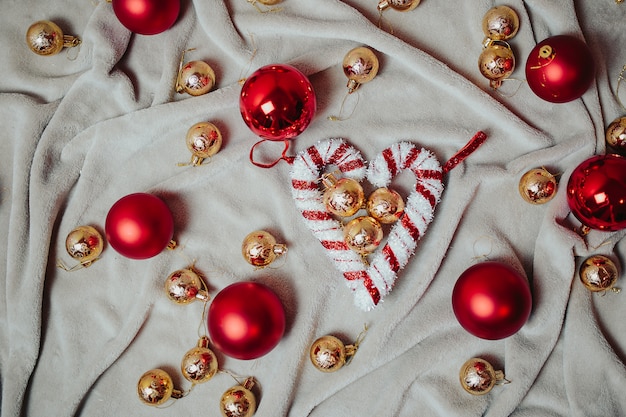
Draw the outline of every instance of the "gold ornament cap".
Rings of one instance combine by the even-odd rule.
[[[378,59],[372,50],[366,47],[358,47],[349,51],[345,56],[343,60],[343,71],[349,81],[347,85],[348,93],[352,93],[358,89],[360,85],[368,82],[375,78],[379,69],[379,63]]]
[[[365,256],[375,251],[380,244],[384,236],[383,230],[381,224],[374,218],[370,216],[360,216],[347,223],[344,227],[344,238],[347,245],[353,250],[359,254]]]
[[[391,224],[396,222],[401,217],[404,212],[405,204],[401,195],[395,191],[385,187],[382,187],[377,189],[369,195],[366,204],[366,208],[369,215],[378,221],[383,224]]]
[[[279,244],[273,235],[264,230],[258,230],[250,233],[244,238],[242,245],[242,254],[245,260],[250,264],[258,268],[263,268],[269,265],[279,257],[288,252],[286,244]]]
[[[377,7],[380,12],[384,11],[388,8],[391,8],[397,11],[405,12],[410,11],[416,8],[420,4],[421,0],[380,0]]]
[[[501,5],[489,9],[484,16],[482,22],[482,30],[487,38],[493,40],[509,40],[517,34],[520,24],[518,15],[513,9],[507,6]]]
[[[209,341],[208,337],[204,336],[199,339],[197,346],[186,352],[181,362],[181,370],[184,377],[193,384],[203,383],[211,379],[218,372],[218,362],[216,357],[212,350],[209,347]]]
[[[616,292],[621,291],[613,286],[617,281],[619,274],[616,264],[608,257],[603,255],[594,255],[584,260],[579,269],[579,277],[584,286],[589,290],[593,292],[603,292],[609,290]]]
[[[203,279],[192,268],[188,268],[175,271],[169,275],[165,281],[164,289],[169,299],[178,304],[188,304],[194,301],[199,300],[205,302],[211,298],[208,293]]]
[[[212,89],[215,84],[216,79],[214,71],[210,65],[203,61],[191,61],[187,63],[184,63],[184,57],[186,52],[194,50],[196,48],[192,48],[182,52],[181,56],[175,89],[177,93],[181,94],[185,92],[193,96],[199,96],[207,93]]]
[[[174,389],[174,384],[169,374],[163,370],[156,368],[158,369],[153,369],[143,374],[138,381],[137,390],[139,398],[145,404],[153,406],[158,406],[163,404],[171,398],[177,399],[183,397],[182,391]]]
[[[536,168],[528,171],[522,175],[519,182],[518,189],[521,196],[526,202],[537,205],[544,204],[553,199],[557,192],[558,184],[555,176],[544,168]]]
[[[471,358],[462,365],[459,375],[461,385],[466,392],[475,395],[484,395],[491,391],[493,387],[497,384],[508,382],[505,378],[504,374],[501,370],[496,371],[490,363],[481,358]]]
[[[490,86],[494,89],[498,89],[504,79],[509,78],[515,69],[515,57],[509,45],[503,41],[492,41],[490,40],[485,47],[479,56],[478,61],[478,67],[481,74],[490,81]]]
[[[192,154],[191,165],[196,166],[200,165],[204,159],[209,158],[217,153],[221,149],[222,141],[222,134],[215,124],[208,122],[199,122],[189,128],[186,137],[186,143],[187,147]]]
[[[81,43],[81,39],[77,36],[65,35],[59,26],[52,21],[42,20],[34,23],[29,27],[26,33],[26,43],[31,51],[39,55],[46,56],[58,54],[64,48],[69,48],[77,46]]]
[[[245,380],[243,384],[235,386],[229,389],[222,395],[220,403],[220,411],[223,417],[251,417],[255,413],[257,404],[255,397],[251,390],[254,385],[254,380],[250,377]]]
[[[322,183],[325,188],[323,195],[323,201],[328,211],[337,216],[342,217],[349,217],[357,213],[364,206],[365,196],[362,186],[356,180],[349,178],[341,178],[337,180],[333,174],[325,174],[322,178]]]

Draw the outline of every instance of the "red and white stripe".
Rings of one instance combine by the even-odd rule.
[[[393,287],[398,272],[405,267],[415,250],[418,241],[425,232],[434,215],[434,210],[443,193],[442,168],[433,153],[408,142],[397,143],[384,150],[370,162],[368,167],[358,151],[339,138],[323,140],[298,154],[293,162],[291,174],[293,199],[307,226],[321,243],[337,268],[343,275],[349,288],[354,292],[356,305],[367,311],[376,306]],[[413,172],[416,178],[415,191],[411,192],[405,203],[405,213],[392,228],[384,246],[371,255],[369,266],[364,263],[360,255],[350,249],[345,242],[341,223],[328,212],[324,204],[319,184],[320,175],[333,165],[346,177],[360,181],[366,177],[376,187],[388,186],[395,176],[407,169]]]

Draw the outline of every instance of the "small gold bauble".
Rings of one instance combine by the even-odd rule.
[[[379,60],[371,49],[364,47],[358,47],[349,51],[345,56],[343,60],[343,69],[344,73],[349,80],[347,85],[349,94],[358,89],[361,84],[369,82],[377,75],[379,67]]]
[[[409,11],[415,9],[419,5],[421,0],[380,0],[377,7],[379,11],[383,11],[388,8],[391,8],[397,11],[406,12],[404,11]]]
[[[203,61],[191,61],[185,64],[184,63],[184,57],[186,52],[194,50],[195,48],[184,50],[181,55],[175,89],[179,94],[185,92],[193,96],[203,95],[211,90],[215,84],[216,77],[214,72],[210,65]]]
[[[250,390],[254,384],[253,378],[249,378],[241,385],[235,386],[229,389],[222,395],[220,403],[220,410],[223,417],[250,417],[256,412],[256,399],[254,395]]]
[[[188,131],[186,137],[186,144],[192,155],[192,159],[191,164],[195,166],[200,165],[204,159],[211,157],[220,150],[222,143],[222,136],[220,131],[214,123],[206,122],[201,122],[193,125]]]
[[[181,269],[170,274],[165,281],[165,291],[169,299],[179,304],[187,304],[196,300],[207,301],[210,299],[203,280],[193,269]]]
[[[515,68],[515,57],[509,45],[503,41],[489,41],[481,53],[478,60],[478,66],[482,75],[490,81],[490,86],[495,89],[499,88],[503,80],[509,77],[513,72]]]
[[[32,24],[28,29],[26,35],[26,41],[30,50],[39,55],[45,56],[58,54],[64,47],[74,47],[80,44],[81,40],[77,36],[64,35],[60,27],[52,21],[39,21]]]
[[[618,152],[622,154],[626,153],[626,116],[617,119],[612,122],[608,127],[605,135],[606,139],[606,143],[613,148]]]
[[[369,195],[366,204],[366,208],[369,215],[384,224],[391,224],[397,221],[402,215],[404,211],[405,205],[403,200],[399,193],[386,187],[382,187],[377,189]]]
[[[141,401],[148,405],[155,406],[161,405],[171,398],[180,398],[183,394],[178,390],[174,389],[173,382],[169,374],[163,370],[157,368],[146,372],[140,378],[137,385],[138,395]]]
[[[581,265],[579,271],[579,276],[581,281],[586,288],[593,292],[598,292],[612,290],[619,276],[618,270],[614,262],[609,258],[603,255],[593,255],[585,260]]]
[[[353,250],[361,255],[367,255],[375,251],[380,244],[384,236],[382,226],[377,220],[370,216],[360,216],[347,223],[344,227],[344,238],[347,245]]]
[[[496,6],[487,11],[483,18],[482,25],[483,32],[487,38],[494,40],[508,40],[517,34],[520,25],[519,18],[516,12],[511,7],[500,5],[502,6]]]
[[[194,384],[203,383],[211,379],[218,372],[218,364],[217,359],[213,351],[209,349],[209,340],[205,335],[199,339],[197,346],[189,350],[184,356],[181,362],[181,370],[183,375],[186,379]]]
[[[504,375],[502,371],[496,371],[490,363],[483,359],[479,358],[472,358],[464,363],[460,370],[459,376],[462,387],[469,393],[475,395],[484,395],[491,391],[495,384],[505,381]]]
[[[277,243],[275,237],[268,232],[263,230],[258,230],[248,234],[244,239],[242,245],[242,255],[247,262],[256,267],[261,268],[265,267],[272,263],[276,258],[286,253],[288,249],[286,245]]]
[[[338,180],[331,174],[327,174],[322,179],[323,183],[326,188],[323,194],[323,201],[328,211],[335,215],[342,217],[349,217],[357,213],[363,206],[365,199],[364,191],[360,184],[355,180],[350,178],[342,178]]]
[[[67,253],[74,259],[80,262],[82,266],[87,267],[91,265],[91,263],[99,258],[103,250],[104,241],[102,235],[93,226],[79,226],[70,232],[67,237],[65,242]]]
[[[524,200],[532,204],[543,204],[549,202],[556,194],[558,184],[556,178],[544,168],[538,168],[527,171],[520,179],[518,189],[520,194]]]
[[[315,368],[323,372],[330,373],[338,370],[345,365],[347,358],[355,354],[357,349],[356,346],[352,345],[345,346],[343,342],[334,336],[327,335],[319,338],[311,345],[310,352],[310,359]]]

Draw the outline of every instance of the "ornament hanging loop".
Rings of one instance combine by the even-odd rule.
[[[185,54],[188,52],[193,51],[197,48],[188,48],[190,49],[183,50],[180,57],[178,70],[175,88],[176,93],[181,93],[185,90],[181,82],[182,72],[182,71],[184,63]]]
[[[621,108],[626,111],[626,107],[623,103],[620,98],[619,93],[620,86],[622,81],[625,81],[624,73],[626,72],[626,65],[624,65],[618,76],[617,84],[616,89],[615,95],[618,102]],[[620,3],[624,0],[621,0]]]
[[[282,152],[280,157],[273,161],[269,163],[262,163],[255,161],[254,156],[254,151],[257,146],[264,142],[268,141],[268,139],[264,139],[255,143],[252,147],[250,151],[249,158],[250,162],[256,166],[263,168],[272,168],[282,160],[286,161],[287,163],[292,164],[295,158],[286,155],[287,152],[290,146],[290,140],[284,140],[284,148]]]
[[[354,113],[358,104],[360,96],[358,92],[354,95],[356,98],[356,102],[353,107],[349,115],[345,117],[342,116],[345,106],[348,97],[352,96],[353,94],[360,85],[360,84],[353,80],[350,80],[348,84],[349,91],[344,97],[342,101],[339,113],[337,116],[332,115],[327,117],[329,121],[344,121],[350,118]]]

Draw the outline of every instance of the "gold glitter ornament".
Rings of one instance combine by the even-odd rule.
[[[349,51],[345,56],[343,60],[343,70],[348,80],[347,86],[349,95],[350,94],[357,90],[360,85],[368,82],[375,78],[378,72],[379,67],[379,63],[378,59],[372,50],[366,47],[358,47]]]
[[[254,385],[254,380],[250,377],[245,380],[243,384],[235,386],[229,389],[222,395],[220,403],[220,410],[223,417],[250,417],[255,413],[257,403],[254,394],[250,391]]]
[[[323,195],[323,201],[328,211],[335,215],[342,217],[349,217],[357,213],[363,207],[365,200],[364,192],[362,187],[356,180],[349,178],[342,178],[338,180],[331,174],[325,174],[322,178],[322,182],[325,188]]]
[[[74,259],[80,263],[69,269],[61,260],[57,261],[58,267],[67,271],[73,271],[82,268],[88,267],[94,262],[99,259],[103,250],[104,240],[98,230],[91,226],[79,226],[71,231],[66,238],[65,245],[67,253]]]
[[[490,81],[490,86],[494,89],[498,89],[501,85],[503,80],[509,77],[513,72],[515,68],[515,57],[508,43],[501,41],[488,40],[478,59],[478,67],[482,75]]]
[[[64,48],[76,47],[81,43],[81,39],[77,36],[65,35],[59,26],[53,22],[45,20],[34,22],[29,28],[26,33],[26,43],[31,51],[39,55],[46,56],[58,54]]]
[[[461,368],[459,375],[461,384],[464,390],[469,393],[475,395],[484,395],[491,391],[495,385],[508,382],[505,378],[504,373],[500,370],[496,371],[490,363],[483,359],[479,358],[472,358],[465,362]]]
[[[601,292],[611,290],[615,292],[621,291],[614,286],[619,276],[619,273],[616,264],[609,258],[603,255],[593,255],[585,260],[581,265],[579,269],[579,277],[584,286],[589,290],[593,292]]]
[[[405,12],[406,11],[410,11],[414,9],[419,5],[421,0],[380,0],[377,7],[380,12],[386,10],[387,8],[391,8],[397,11]]]
[[[193,384],[203,383],[211,379],[218,372],[218,364],[217,359],[213,351],[209,349],[209,341],[208,337],[204,336],[199,339],[197,346],[186,352],[181,362],[181,370],[184,377]]]
[[[486,37],[487,38],[493,40],[509,40],[517,34],[520,24],[518,15],[513,9],[507,6],[501,5],[489,9],[484,16],[482,22],[482,29]]]
[[[318,338],[311,346],[309,356],[314,367],[320,371],[327,373],[335,372],[344,366],[347,360],[355,354],[358,348],[356,345],[345,345],[339,338],[329,335]]]
[[[369,215],[378,221],[383,224],[391,224],[396,222],[403,214],[405,206],[404,202],[400,194],[395,191],[385,187],[382,187],[377,189],[369,195],[366,204],[366,208]]]
[[[607,144],[612,147],[616,151],[621,154],[626,154],[626,116],[618,118],[611,123],[607,128],[605,136]]]
[[[210,298],[207,291],[206,286],[203,280],[192,268],[176,270],[168,276],[165,282],[165,292],[170,300],[182,305],[190,303],[196,300],[207,302]]]
[[[214,155],[220,150],[222,143],[222,136],[220,131],[214,123],[206,122],[199,122],[190,127],[186,136],[186,143],[187,147],[192,154],[191,165],[196,166],[202,164],[203,160]]]
[[[540,205],[549,202],[556,194],[558,184],[555,176],[543,168],[535,168],[537,169],[532,169],[522,175],[519,182],[518,189],[520,194],[524,200],[532,204]]]
[[[269,265],[277,258],[287,252],[287,245],[277,243],[275,237],[268,232],[263,230],[258,230],[250,233],[244,238],[242,245],[242,254],[245,260],[250,264],[259,268],[263,268]]]
[[[138,395],[141,401],[148,405],[154,406],[158,406],[163,404],[171,398],[177,399],[183,397],[182,391],[175,389],[173,382],[169,374],[163,370],[158,368],[145,372],[140,378],[138,382],[137,389]]]
[[[209,92],[215,84],[216,79],[214,71],[209,64],[203,61],[191,61],[187,63],[184,63],[184,57],[186,52],[194,50],[195,48],[185,50],[181,55],[175,89],[177,93],[181,94],[185,92],[193,96],[199,96]]]
[[[367,255],[375,251],[380,244],[384,236],[383,230],[381,225],[377,220],[370,216],[360,216],[347,223],[344,227],[344,238],[347,245],[353,250],[363,256]]]

